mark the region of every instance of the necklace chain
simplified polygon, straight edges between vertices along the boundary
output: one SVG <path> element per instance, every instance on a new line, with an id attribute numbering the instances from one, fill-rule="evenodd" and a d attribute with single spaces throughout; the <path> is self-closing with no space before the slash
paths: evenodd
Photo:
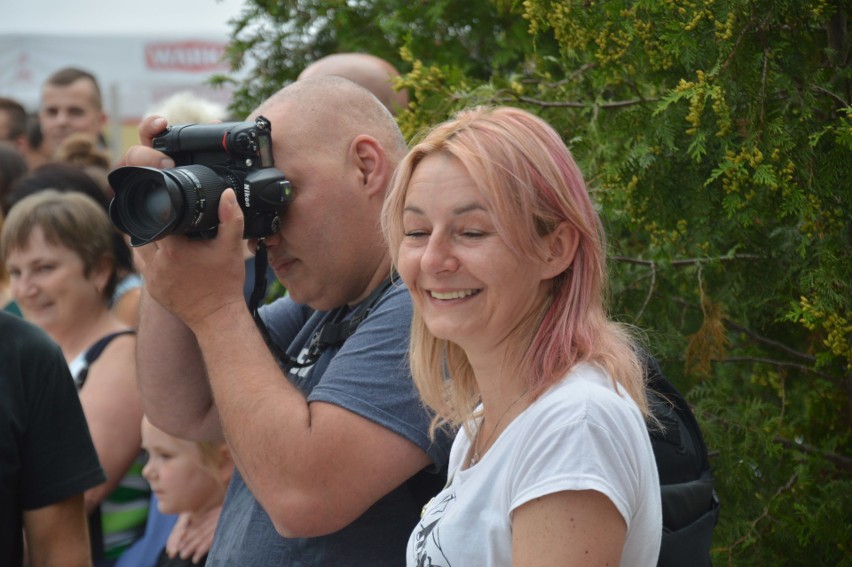
<path id="1" fill-rule="evenodd" d="M 509 412 L 528 392 L 529 388 L 527 388 L 512 402 L 498 419 L 495 424 L 490 433 L 483 443 L 483 449 L 485 449 L 504 418 Z M 481 456 L 478 448 L 480 435 L 482 429 L 481 425 L 477 430 L 473 441 L 472 452 L 469 465 L 471 467 L 480 462 Z"/>

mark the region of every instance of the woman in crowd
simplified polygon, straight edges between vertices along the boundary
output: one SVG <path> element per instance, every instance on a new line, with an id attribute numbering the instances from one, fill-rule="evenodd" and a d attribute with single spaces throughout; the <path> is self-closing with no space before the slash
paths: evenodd
<path id="1" fill-rule="evenodd" d="M 196 442 L 181 439 L 168 434 L 151 424 L 146 418 L 142 421 L 142 444 L 149 456 L 142 473 L 157 495 L 159 511 L 165 514 L 179 514 L 178 519 L 164 549 L 160 552 L 156 567 L 186 567 L 205 564 L 217 518 L 220 513 L 228 483 L 233 469 L 233 462 L 225 442 Z"/>
<path id="2" fill-rule="evenodd" d="M 82 405 L 100 461 L 107 475 L 108 481 L 87 491 L 85 497 L 96 565 L 107 565 L 138 537 L 144 527 L 149 491 L 141 473 L 141 437 L 139 426 L 142 416 L 142 405 L 135 379 L 135 336 L 128 326 L 117 319 L 107 306 L 117 281 L 112 226 L 103 208 L 82 193 L 44 190 L 16 202 L 5 221 L 0 238 L 0 256 L 10 276 L 12 294 L 26 318 L 40 327 L 60 346 L 77 384 Z"/>
<path id="3" fill-rule="evenodd" d="M 447 487 L 429 503 L 408 544 L 408 565 L 523 566 L 655 566 L 659 550 L 662 520 L 657 472 L 644 418 L 648 415 L 642 367 L 628 330 L 608 319 L 603 301 L 606 284 L 604 231 L 577 166 L 558 134 L 541 119 L 516 108 L 481 108 L 465 111 L 431 131 L 401 163 L 385 206 L 382 224 L 398 273 L 412 294 L 414 309 L 410 355 L 412 373 L 424 400 L 437 414 L 433 427 L 461 426 L 451 453 Z"/>
<path id="4" fill-rule="evenodd" d="M 88 173 L 79 167 L 70 163 L 52 162 L 34 169 L 22 176 L 13 184 L 12 191 L 6 202 L 7 211 L 19 201 L 28 196 L 47 189 L 53 189 L 63 192 L 71 191 L 83 193 L 97 202 L 107 212 L 110 199 L 96 180 Z M 121 233 L 113 227 L 112 241 L 118 279 L 112 296 L 109 300 L 110 308 L 119 320 L 131 327 L 136 327 L 138 318 L 138 310 L 142 281 L 134 267 L 131 249 Z"/>

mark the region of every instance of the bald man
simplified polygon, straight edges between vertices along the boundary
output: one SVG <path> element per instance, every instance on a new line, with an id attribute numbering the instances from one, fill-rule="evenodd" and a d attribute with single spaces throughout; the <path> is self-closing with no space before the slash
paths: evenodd
<path id="1" fill-rule="evenodd" d="M 317 76 L 295 81 L 271 97 L 254 112 L 271 120 L 274 161 L 292 183 L 294 195 L 277 232 L 264 239 L 270 265 L 289 294 L 262 308 L 259 314 L 281 356 L 276 361 L 245 305 L 243 294 L 243 215 L 232 190 L 224 191 L 218 209 L 218 236 L 202 241 L 175 234 L 138 248 L 145 283 L 138 335 L 138 376 L 148 419 L 162 429 L 184 439 L 227 439 L 236 464 L 207 565 L 299 565 L 396 567 L 405 563 L 406 544 L 424 505 L 443 485 L 451 438 L 442 433 L 434 443 L 429 438 L 430 416 L 423 407 L 408 370 L 407 357 L 412 305 L 406 288 L 390 283 L 391 260 L 378 226 L 384 197 L 394 170 L 408 148 L 389 111 L 367 89 L 338 76 Z M 161 167 L 164 156 L 149 147 L 151 138 L 166 126 L 163 118 L 143 120 L 139 137 L 149 145 L 129 149 L 128 164 Z"/>
<path id="2" fill-rule="evenodd" d="M 393 85 L 394 79 L 400 75 L 396 68 L 383 59 L 372 55 L 359 53 L 339 53 L 326 56 L 307 66 L 301 73 L 297 79 L 301 80 L 307 78 L 325 75 L 337 75 L 348 79 L 362 86 L 374 94 L 394 115 L 398 112 L 407 108 L 408 102 L 407 92 L 403 90 L 394 90 Z"/>

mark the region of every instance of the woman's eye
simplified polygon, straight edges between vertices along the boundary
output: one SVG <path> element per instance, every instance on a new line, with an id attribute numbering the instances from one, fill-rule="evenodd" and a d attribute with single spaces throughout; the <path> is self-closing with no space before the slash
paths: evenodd
<path id="1" fill-rule="evenodd" d="M 422 237 L 427 235 L 427 232 L 424 230 L 409 230 L 411 231 L 405 231 L 404 236 L 408 238 L 417 238 Z"/>

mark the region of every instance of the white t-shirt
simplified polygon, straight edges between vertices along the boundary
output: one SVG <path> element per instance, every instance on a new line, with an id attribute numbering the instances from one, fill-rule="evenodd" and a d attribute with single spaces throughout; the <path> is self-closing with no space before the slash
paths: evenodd
<path id="1" fill-rule="evenodd" d="M 626 394 L 617 394 L 607 374 L 592 365 L 580 364 L 511 422 L 477 464 L 462 471 L 462 466 L 471 444 L 464 428 L 459 431 L 451 451 L 447 486 L 425 507 L 423 516 L 408 541 L 407 562 L 408 567 L 495 567 L 512 565 L 512 511 L 522 505 L 544 495 L 570 490 L 595 490 L 609 497 L 628 526 L 621 562 L 624 567 L 655 567 L 661 542 L 662 516 L 658 473 L 645 423 L 637 406 Z"/>

